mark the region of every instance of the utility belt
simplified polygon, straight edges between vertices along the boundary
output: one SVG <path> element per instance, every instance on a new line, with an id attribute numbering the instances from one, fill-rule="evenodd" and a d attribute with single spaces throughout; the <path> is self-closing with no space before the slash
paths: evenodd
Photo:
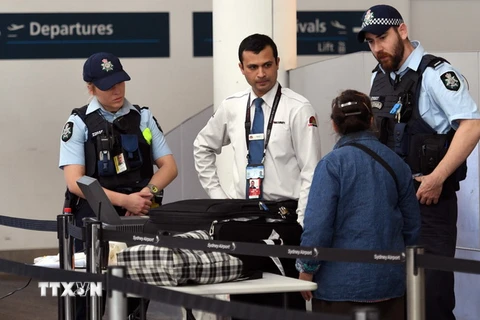
<path id="1" fill-rule="evenodd" d="M 406 123 L 396 123 L 394 127 L 394 151 L 405 160 L 412 170 L 412 174 L 428 175 L 434 170 L 446 154 L 452 140 L 454 131 L 452 129 L 448 134 L 426 133 L 422 133 L 408 134 Z M 445 192 L 455 191 L 459 190 L 459 182 L 465 179 L 467 170 L 466 163 L 463 163 L 452 175 L 445 180 L 443 187 Z"/>

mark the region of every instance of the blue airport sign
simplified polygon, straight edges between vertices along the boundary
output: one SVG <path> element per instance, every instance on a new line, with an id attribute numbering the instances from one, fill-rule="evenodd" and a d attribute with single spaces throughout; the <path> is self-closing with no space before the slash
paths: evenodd
<path id="1" fill-rule="evenodd" d="M 212 16 L 212 12 L 193 12 L 193 33 L 194 37 L 193 42 L 193 57 L 209 57 L 213 56 L 213 39 Z"/>
<path id="2" fill-rule="evenodd" d="M 357 42 L 357 34 L 361 27 L 361 19 L 364 11 L 337 11 L 333 12 L 325 11 L 302 11 L 297 13 L 297 55 L 337 55 L 369 50 L 367 44 Z"/>
<path id="3" fill-rule="evenodd" d="M 169 57 L 170 53 L 169 34 L 169 13 L 165 12 L 147 13 L 56 13 L 0 14 L 0 59 L 45 59 L 68 58 L 85 58 L 93 53 L 102 51 L 111 52 L 120 57 Z"/>
<path id="4" fill-rule="evenodd" d="M 363 11 L 299 11 L 297 14 L 297 55 L 338 55 L 369 50 L 368 46 L 364 43 L 358 43 L 356 35 L 360 29 Z M 212 12 L 202 12 L 193 14 L 193 36 L 194 56 L 213 56 L 213 51 Z"/>

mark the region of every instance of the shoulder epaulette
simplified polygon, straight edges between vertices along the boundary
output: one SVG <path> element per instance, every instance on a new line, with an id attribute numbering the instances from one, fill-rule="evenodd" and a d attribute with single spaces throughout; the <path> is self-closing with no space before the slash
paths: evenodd
<path id="1" fill-rule="evenodd" d="M 429 54 L 427 54 L 423 56 L 418 68 L 417 71 L 420 75 L 429 67 L 436 69 L 437 67 L 445 62 L 447 63 L 449 62 L 445 59 L 441 57 L 436 56 Z"/>
<path id="2" fill-rule="evenodd" d="M 86 111 L 88 107 L 88 105 L 84 105 L 83 107 L 73 109 L 71 113 L 71 114 L 75 114 L 79 116 L 82 120 L 84 119 L 86 115 Z"/>
<path id="3" fill-rule="evenodd" d="M 249 92 L 247 89 L 246 91 L 240 92 L 238 92 L 232 95 L 228 96 L 225 100 L 235 99 L 236 98 L 240 98 L 248 94 Z"/>

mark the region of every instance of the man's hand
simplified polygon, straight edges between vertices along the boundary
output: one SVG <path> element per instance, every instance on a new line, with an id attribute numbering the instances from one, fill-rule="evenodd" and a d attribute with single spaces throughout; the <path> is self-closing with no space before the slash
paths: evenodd
<path id="1" fill-rule="evenodd" d="M 299 279 L 301 280 L 313 282 L 313 274 L 304 273 L 300 273 L 299 275 Z M 313 297 L 313 295 L 311 291 L 302 291 L 301 294 L 303 298 L 307 301 L 310 301 Z"/>
<path id="2" fill-rule="evenodd" d="M 127 200 L 123 207 L 127 210 L 126 216 L 139 215 L 143 215 L 147 214 L 149 210 L 152 203 L 151 199 L 152 195 L 148 189 L 149 188 L 144 188 L 139 192 L 133 193 L 127 196 Z"/>
<path id="3" fill-rule="evenodd" d="M 416 194 L 417 198 L 421 204 L 431 205 L 432 204 L 437 204 L 442 191 L 443 185 L 443 180 L 432 174 L 428 175 L 416 177 L 415 178 L 416 181 L 421 182 Z"/>

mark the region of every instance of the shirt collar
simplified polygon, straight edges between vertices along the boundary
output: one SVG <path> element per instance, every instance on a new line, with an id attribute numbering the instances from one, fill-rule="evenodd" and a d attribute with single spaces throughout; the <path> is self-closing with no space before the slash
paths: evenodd
<path id="1" fill-rule="evenodd" d="M 390 78 L 395 79 L 397 73 L 401 76 L 402 76 L 410 69 L 414 71 L 417 71 L 423 56 L 425 53 L 425 51 L 419 41 L 411 41 L 411 43 L 414 48 L 414 49 L 410 55 L 409 55 L 405 61 L 400 67 L 398 71 L 390 73 Z M 380 65 L 380 69 L 381 69 L 384 74 L 385 72 Z"/>
<path id="2" fill-rule="evenodd" d="M 276 83 L 267 93 L 262 96 L 262 98 L 267 106 L 271 108 L 273 106 L 273 102 L 275 98 L 279 83 L 277 81 Z M 251 88 L 250 91 L 251 101 L 250 99 L 251 106 L 253 105 L 253 101 L 258 97 Z"/>
<path id="3" fill-rule="evenodd" d="M 94 96 L 90 102 L 87 108 L 86 113 L 87 115 L 95 111 L 100 110 L 101 114 L 110 114 L 114 114 L 110 112 L 104 109 L 102 105 L 99 103 L 98 99 Z M 129 113 L 130 110 L 134 110 L 138 112 L 138 110 L 126 99 L 124 99 L 124 103 L 122 107 L 115 113 L 116 116 L 121 116 Z"/>
<path id="4" fill-rule="evenodd" d="M 417 71 L 423 56 L 425 52 L 424 48 L 421 46 L 420 42 L 416 41 L 411 41 L 411 43 L 414 48 L 414 49 L 410 55 L 409 55 L 404 63 L 397 72 L 398 74 L 403 75 L 408 69 L 412 69 L 413 71 Z"/>

